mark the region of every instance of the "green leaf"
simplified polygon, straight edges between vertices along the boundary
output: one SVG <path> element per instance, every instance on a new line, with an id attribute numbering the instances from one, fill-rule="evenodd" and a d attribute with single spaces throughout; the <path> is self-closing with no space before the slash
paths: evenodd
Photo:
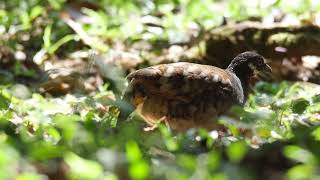
<path id="1" fill-rule="evenodd" d="M 104 118 L 105 121 L 110 123 L 110 126 L 113 128 L 115 128 L 117 124 L 118 119 L 120 112 L 120 111 L 117 107 L 113 106 L 112 105 L 109 109 L 109 110 L 108 114 L 107 112 Z"/>
<path id="2" fill-rule="evenodd" d="M 132 179 L 145 179 L 148 177 L 149 173 L 149 167 L 147 163 L 142 159 L 142 154 L 137 143 L 133 141 L 129 141 L 126 145 L 126 150 L 127 158 L 130 164 L 129 171 L 129 175 L 130 175 Z"/>
<path id="3" fill-rule="evenodd" d="M 0 111 L 0 126 L 5 126 L 13 116 L 13 112 L 11 111 Z"/>
<path id="4" fill-rule="evenodd" d="M 48 0 L 49 4 L 56 10 L 58 10 L 62 8 L 64 4 L 64 2 L 67 0 Z"/>
<path id="5" fill-rule="evenodd" d="M 180 166 L 185 168 L 189 170 L 190 171 L 194 171 L 196 169 L 197 161 L 196 163 L 196 158 L 191 155 L 186 154 L 182 154 L 177 157 L 177 161 Z"/>
<path id="6" fill-rule="evenodd" d="M 9 98 L 8 100 L 6 97 L 4 97 L 0 92 L 0 111 L 1 109 L 5 109 L 5 110 L 9 108 L 10 104 Z"/>
<path id="7" fill-rule="evenodd" d="M 219 174 L 215 174 L 209 179 L 212 180 L 228 180 L 229 179 L 227 175 L 222 173 L 217 173 Z"/>
<path id="8" fill-rule="evenodd" d="M 53 144 L 57 144 L 61 138 L 59 131 L 54 128 L 55 127 L 51 127 L 48 129 L 47 130 L 48 137 L 45 139 Z"/>
<path id="9" fill-rule="evenodd" d="M 170 130 L 165 126 L 161 124 L 159 125 L 159 129 L 162 135 L 162 138 L 164 138 L 165 144 L 168 149 L 168 150 L 172 151 L 176 151 L 179 147 L 177 142 L 176 141 L 172 136 Z"/>
<path id="10" fill-rule="evenodd" d="M 302 114 L 306 109 L 309 105 L 310 107 L 310 102 L 307 100 L 303 98 L 299 98 L 299 99 L 294 100 L 291 105 L 292 109 L 293 112 L 298 114 Z"/>
<path id="11" fill-rule="evenodd" d="M 6 140 L 8 139 L 8 136 L 3 133 L 1 133 L 0 136 L 0 150 L 1 148 L 0 155 L 0 179 L 5 179 L 3 180 L 9 179 L 13 179 L 14 177 L 14 172 L 19 168 L 19 164 L 20 156 L 17 149 L 16 149 L 8 144 L 6 144 Z"/>
<path id="12" fill-rule="evenodd" d="M 56 125 L 57 127 L 62 129 L 62 136 L 65 141 L 69 142 L 73 139 L 76 132 L 79 127 L 77 123 L 76 122 L 80 120 L 81 120 L 79 116 L 75 115 L 68 115 L 60 114 L 56 114 L 52 116 L 53 121 Z"/>
<path id="13" fill-rule="evenodd" d="M 29 14 L 26 12 L 24 11 L 19 14 L 20 20 L 22 24 L 22 28 L 25 30 L 29 29 L 31 26 L 31 20 Z"/>
<path id="14" fill-rule="evenodd" d="M 34 19 L 43 13 L 44 13 L 44 8 L 41 6 L 36 6 L 32 8 L 30 14 L 30 19 L 33 20 Z"/>
<path id="15" fill-rule="evenodd" d="M 316 94 L 318 95 L 314 95 L 312 98 L 312 102 L 315 103 L 319 103 L 320 101 L 320 94 Z"/>
<path id="16" fill-rule="evenodd" d="M 313 179 L 311 178 L 315 170 L 314 166 L 308 165 L 297 165 L 292 168 L 287 172 L 287 176 L 289 180 L 302 180 Z"/>
<path id="17" fill-rule="evenodd" d="M 143 161 L 138 161 L 140 162 L 133 163 L 129 168 L 129 174 L 132 178 L 133 179 L 146 179 L 148 177 L 149 173 L 149 167 L 147 163 Z"/>
<path id="18" fill-rule="evenodd" d="M 49 25 L 45 27 L 43 37 L 44 47 L 48 52 L 48 50 L 51 46 L 51 37 L 52 25 Z"/>
<path id="19" fill-rule="evenodd" d="M 47 160 L 60 157 L 65 153 L 64 148 L 54 145 L 53 144 L 38 140 L 37 142 L 33 143 L 28 146 L 30 150 L 29 155 L 31 159 L 38 160 Z"/>
<path id="20" fill-rule="evenodd" d="M 103 180 L 118 180 L 118 178 L 115 174 L 111 173 L 108 172 L 103 178 Z"/>
<path id="21" fill-rule="evenodd" d="M 290 145 L 285 147 L 283 152 L 285 156 L 293 160 L 304 163 L 315 163 L 315 159 L 314 155 L 310 152 L 306 150 L 301 148 L 301 147 L 293 145 Z"/>
<path id="22" fill-rule="evenodd" d="M 45 179 L 45 177 L 35 173 L 30 172 L 27 172 L 23 173 L 19 175 L 14 179 L 16 180 L 41 180 Z"/>
<path id="23" fill-rule="evenodd" d="M 64 114 L 58 113 L 60 114 L 55 114 L 51 117 L 58 123 L 62 123 L 61 124 L 69 122 L 74 122 L 79 121 L 81 120 L 80 116 L 76 115 L 72 115 Z"/>
<path id="24" fill-rule="evenodd" d="M 78 36 L 73 34 L 68 34 L 70 35 L 67 35 L 58 40 L 58 41 L 48 48 L 48 52 L 49 54 L 53 54 L 63 45 L 70 41 L 74 40 L 78 40 Z"/>
<path id="25" fill-rule="evenodd" d="M 99 179 L 103 174 L 103 170 L 102 166 L 98 163 L 94 161 L 85 159 L 80 157 L 77 155 L 71 152 L 69 152 L 63 157 L 70 168 L 70 173 L 72 178 L 70 179 L 79 179 L 77 178 L 86 179 L 93 179 L 91 180 Z"/>
<path id="26" fill-rule="evenodd" d="M 316 129 L 312 131 L 311 135 L 314 136 L 314 137 L 316 141 L 320 141 L 320 127 L 316 128 Z"/>
<path id="27" fill-rule="evenodd" d="M 208 163 L 207 165 L 210 170 L 214 170 L 218 168 L 220 166 L 221 160 L 221 156 L 218 152 L 214 151 L 210 151 L 212 152 L 208 153 Z"/>
<path id="28" fill-rule="evenodd" d="M 243 159 L 246 154 L 248 150 L 248 148 L 247 144 L 243 141 L 237 141 L 239 142 L 235 142 L 231 144 L 227 147 L 227 154 L 230 160 L 230 161 L 235 162 L 239 162 Z"/>
<path id="29" fill-rule="evenodd" d="M 139 161 L 142 157 L 140 150 L 137 144 L 133 141 L 129 141 L 126 145 L 126 151 L 127 157 L 129 161 L 130 162 L 134 162 Z"/>

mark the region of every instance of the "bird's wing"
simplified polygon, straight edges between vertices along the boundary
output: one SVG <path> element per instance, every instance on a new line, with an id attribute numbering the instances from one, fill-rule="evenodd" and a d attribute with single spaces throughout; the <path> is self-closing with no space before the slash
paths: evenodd
<path id="1" fill-rule="evenodd" d="M 233 102 L 235 95 L 235 87 L 232 83 L 237 83 L 232 75 L 224 70 L 216 67 L 191 63 L 181 62 L 179 63 L 165 64 L 153 66 L 136 71 L 132 73 L 127 77 L 129 81 L 129 86 L 128 91 L 135 96 L 142 97 L 153 95 L 160 96 L 167 99 L 179 100 L 183 101 L 190 102 L 196 98 L 215 98 L 218 100 L 223 100 L 228 98 Z"/>

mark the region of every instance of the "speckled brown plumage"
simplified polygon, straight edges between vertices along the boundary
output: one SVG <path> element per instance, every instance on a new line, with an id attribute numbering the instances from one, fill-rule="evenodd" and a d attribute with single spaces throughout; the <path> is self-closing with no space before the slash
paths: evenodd
<path id="1" fill-rule="evenodd" d="M 243 104 L 246 98 L 247 82 L 254 71 L 248 64 L 252 64 L 259 69 L 258 65 L 265 66 L 260 61 L 264 59 L 258 54 L 251 52 L 246 52 L 235 58 L 228 68 L 224 70 L 217 67 L 184 62 L 168 64 L 163 64 L 141 69 L 132 73 L 128 76 L 129 86 L 127 92 L 131 97 L 131 102 L 136 108 L 136 110 L 150 126 L 154 126 L 160 121 L 166 122 L 172 129 L 181 130 L 196 127 L 201 127 L 209 129 L 214 129 L 218 126 L 214 119 L 228 110 L 233 104 Z"/>

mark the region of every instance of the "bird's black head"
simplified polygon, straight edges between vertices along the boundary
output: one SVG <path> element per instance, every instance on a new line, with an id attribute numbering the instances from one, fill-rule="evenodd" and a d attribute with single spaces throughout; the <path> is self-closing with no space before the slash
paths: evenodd
<path id="1" fill-rule="evenodd" d="M 251 51 L 247 51 L 247 52 L 242 53 L 235 57 L 231 62 L 227 69 L 228 70 L 236 74 L 240 80 L 249 78 L 256 74 L 262 74 L 268 73 L 272 72 L 270 66 L 266 64 L 264 58 L 260 55 L 257 53 Z"/>
<path id="2" fill-rule="evenodd" d="M 244 90 L 245 96 L 248 94 L 248 88 L 250 80 L 255 74 L 266 76 L 271 73 L 271 69 L 269 65 L 266 64 L 264 58 L 260 55 L 257 53 L 251 51 L 247 51 L 247 52 L 242 53 L 235 57 L 231 62 L 227 69 L 229 72 L 233 73 L 240 79 L 243 90 Z"/>

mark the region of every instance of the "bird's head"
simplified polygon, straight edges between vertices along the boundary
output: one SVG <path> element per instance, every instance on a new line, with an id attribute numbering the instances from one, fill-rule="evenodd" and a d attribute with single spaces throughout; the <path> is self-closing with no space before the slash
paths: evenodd
<path id="1" fill-rule="evenodd" d="M 246 80 L 257 74 L 259 75 L 263 75 L 270 74 L 271 72 L 271 67 L 267 64 L 266 64 L 265 60 L 262 56 L 255 52 L 249 51 L 242 53 L 235 57 L 231 62 L 227 69 L 228 70 L 236 74 L 240 80 Z"/>

